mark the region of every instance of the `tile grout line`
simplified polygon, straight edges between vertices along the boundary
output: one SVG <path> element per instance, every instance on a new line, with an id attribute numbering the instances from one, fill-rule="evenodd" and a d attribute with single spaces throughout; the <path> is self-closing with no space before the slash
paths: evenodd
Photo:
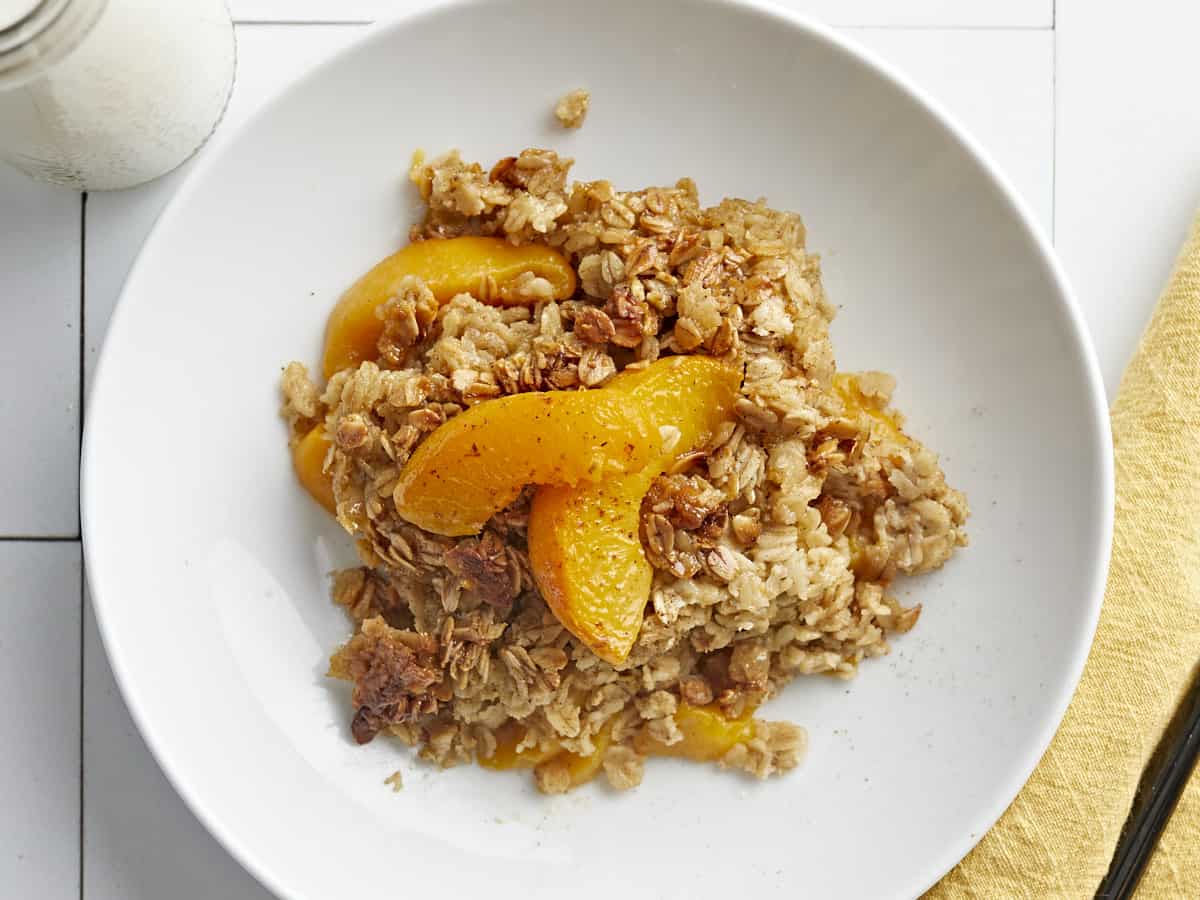
<path id="1" fill-rule="evenodd" d="M 79 775 L 78 874 L 79 899 L 84 900 L 85 883 L 84 874 L 84 826 L 85 782 L 84 754 L 85 702 L 85 643 L 86 587 L 82 553 L 82 534 L 81 513 L 78 507 L 80 546 L 79 649 Z M 80 250 L 80 280 L 79 291 L 80 305 L 79 356 L 79 432 L 80 448 L 79 459 L 82 463 L 82 447 L 86 390 L 86 234 L 88 193 L 84 192 L 81 197 Z M 77 467 L 76 476 L 78 485 L 79 471 Z"/>
<path id="2" fill-rule="evenodd" d="M 1051 175 L 1051 188 L 1052 192 L 1050 234 L 1052 246 L 1056 241 L 1057 197 L 1056 179 L 1057 175 L 1057 145 L 1058 117 L 1059 113 L 1057 84 L 1058 78 L 1058 40 L 1057 29 L 1051 32 L 1052 67 L 1051 90 L 1052 116 Z"/>
<path id="3" fill-rule="evenodd" d="M 4 535 L 0 537 L 0 544 L 9 543 L 80 543 L 81 539 L 79 535 Z"/>
<path id="4" fill-rule="evenodd" d="M 81 550 L 80 563 L 80 601 L 79 654 L 80 665 L 79 674 L 79 811 L 78 840 L 78 879 L 80 900 L 84 900 L 85 882 L 84 876 L 85 854 L 84 840 L 85 825 L 84 808 L 86 800 L 85 783 L 85 732 L 85 652 L 86 589 Z"/>
<path id="5" fill-rule="evenodd" d="M 80 219 L 79 303 L 79 335 L 78 358 L 79 371 L 78 394 L 78 433 L 79 443 L 77 457 L 77 462 L 82 463 L 82 447 L 84 428 L 86 393 L 86 272 L 87 214 L 88 194 L 85 190 L 81 196 Z M 80 470 L 77 464 L 75 475 L 77 482 L 77 526 L 76 533 L 81 539 L 82 535 L 81 513 L 78 501 L 81 486 L 79 482 Z"/>
<path id="6" fill-rule="evenodd" d="M 839 22 L 835 20 L 819 20 L 825 25 L 838 30 L 867 30 L 920 32 L 925 31 L 990 31 L 1027 32 L 1050 31 L 1054 28 L 1052 11 L 1052 23 L 1043 25 L 1029 24 L 875 24 L 868 22 Z M 361 27 L 373 25 L 378 20 L 367 18 L 351 19 L 282 19 L 254 18 L 240 19 L 234 18 L 233 25 L 256 27 L 262 26 L 311 27 L 331 26 L 344 27 Z"/>

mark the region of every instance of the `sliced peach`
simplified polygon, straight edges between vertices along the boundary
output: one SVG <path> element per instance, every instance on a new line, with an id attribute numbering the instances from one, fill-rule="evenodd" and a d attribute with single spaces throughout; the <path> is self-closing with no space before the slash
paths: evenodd
<path id="1" fill-rule="evenodd" d="M 518 279 L 527 272 L 549 281 L 554 299 L 570 298 L 576 288 L 576 274 L 567 260 L 556 250 L 541 244 L 514 246 L 501 237 L 465 236 L 451 239 L 432 239 L 410 244 L 375 265 L 342 296 L 328 319 L 323 367 L 326 379 L 340 370 L 377 357 L 377 343 L 383 331 L 383 323 L 375 311 L 394 294 L 405 276 L 419 276 L 441 304 L 461 293 L 469 293 L 483 301 L 504 305 L 531 305 L 535 298 L 518 294 Z"/>
<path id="2" fill-rule="evenodd" d="M 682 735 L 682 740 L 668 745 L 651 737 L 643 730 L 635 741 L 635 748 L 640 752 L 647 755 L 679 757 L 701 762 L 718 760 L 737 744 L 745 743 L 754 737 L 755 725 L 751 711 L 736 719 L 727 718 L 716 704 L 698 707 L 681 702 L 675 714 L 675 721 Z"/>
<path id="3" fill-rule="evenodd" d="M 557 484 L 541 487 L 534 496 L 528 527 L 529 556 L 534 576 L 545 601 L 565 627 L 601 658 L 615 665 L 626 660 L 640 629 L 653 575 L 639 538 L 640 505 L 652 481 L 680 456 L 704 445 L 731 414 L 740 388 L 741 371 L 722 362 L 703 356 L 680 356 L 660 360 L 642 372 L 623 373 L 604 390 L 625 396 L 627 410 L 645 412 L 659 426 L 660 446 L 642 471 L 614 479 L 583 482 L 573 486 Z"/>
<path id="4" fill-rule="evenodd" d="M 316 425 L 296 445 L 293 450 L 293 465 L 300 482 L 313 498 L 332 514 L 336 515 L 336 504 L 331 479 L 323 470 L 324 462 L 330 443 L 325 433 L 323 425 Z"/>
<path id="5" fill-rule="evenodd" d="M 498 729 L 496 734 L 497 744 L 495 751 L 491 756 L 478 758 L 479 764 L 487 768 L 498 770 L 506 770 L 522 768 L 531 768 L 561 753 L 561 747 L 553 743 L 543 747 L 516 749 L 525 734 L 525 728 L 518 721 L 510 720 Z"/>
<path id="6" fill-rule="evenodd" d="M 645 557 L 639 534 L 640 503 L 655 475 L 641 473 L 621 479 L 576 486 L 555 485 L 539 488 L 532 504 L 528 534 L 530 561 L 540 592 L 561 623 L 602 659 L 617 665 L 627 657 L 640 629 L 652 581 L 652 567 Z"/>
<path id="7" fill-rule="evenodd" d="M 512 502 L 526 484 L 575 483 L 585 479 L 605 479 L 644 468 L 660 437 L 644 414 L 630 414 L 624 396 L 603 389 L 594 391 L 558 391 L 519 394 L 481 402 L 442 424 L 421 444 L 401 472 L 393 497 L 400 516 L 430 532 L 454 536 L 478 533 L 490 517 Z"/>
<path id="8" fill-rule="evenodd" d="M 611 723 L 606 723 L 593 738 L 594 749 L 592 753 L 583 755 L 564 750 L 556 740 L 544 746 L 518 750 L 517 747 L 525 734 L 525 727 L 518 722 L 510 720 L 498 729 L 496 735 L 497 747 L 490 757 L 480 757 L 477 762 L 483 767 L 495 770 L 525 769 L 552 766 L 563 771 L 567 777 L 567 789 L 577 787 L 593 779 L 601 769 L 604 755 L 611 742 Z"/>
<path id="9" fill-rule="evenodd" d="M 727 717 L 717 704 L 699 707 L 680 702 L 674 718 L 683 738 L 676 743 L 668 745 L 642 731 L 634 741 L 634 748 L 642 755 L 683 758 L 698 762 L 718 761 L 731 749 L 754 738 L 757 726 L 750 710 L 737 719 Z M 557 742 L 539 748 L 516 749 L 525 733 L 524 725 L 511 720 L 497 731 L 497 747 L 492 756 L 478 759 L 480 766 L 495 770 L 505 770 L 553 767 L 566 773 L 568 789 L 577 787 L 593 779 L 601 770 L 605 753 L 611 744 L 611 722 L 606 724 L 593 738 L 594 749 L 591 754 L 583 755 L 564 750 Z"/>
<path id="10" fill-rule="evenodd" d="M 564 753 L 556 759 L 565 764 L 567 772 L 570 778 L 570 787 L 574 788 L 589 781 L 600 771 L 605 753 L 611 742 L 611 724 L 606 724 L 593 738 L 594 749 L 592 753 L 587 755 L 581 755 L 569 752 Z"/>
<path id="11" fill-rule="evenodd" d="M 683 739 L 673 744 L 665 744 L 643 731 L 634 739 L 634 749 L 646 756 L 675 757 L 700 762 L 711 762 L 719 760 L 734 747 L 755 738 L 756 726 L 752 708 L 737 718 L 728 718 L 717 704 L 699 707 L 680 702 L 674 717 Z M 493 770 L 536 769 L 551 766 L 565 771 L 569 790 L 593 779 L 601 771 L 604 755 L 612 742 L 610 721 L 593 737 L 594 749 L 591 754 L 583 755 L 564 750 L 556 741 L 541 747 L 516 750 L 526 730 L 519 722 L 509 721 L 496 732 L 497 746 L 492 756 L 478 758 L 479 765 Z"/>
<path id="12" fill-rule="evenodd" d="M 657 361 L 644 369 L 622 374 L 608 387 L 587 391 L 556 391 L 520 394 L 481 402 L 441 425 L 421 444 L 401 472 L 393 497 L 400 516 L 428 531 L 455 537 L 479 532 L 490 517 L 511 503 L 525 485 L 573 485 L 584 481 L 602 485 L 622 475 L 657 467 L 656 472 L 689 447 L 698 434 L 709 435 L 731 407 L 740 377 L 734 368 L 706 357 L 674 357 Z"/>

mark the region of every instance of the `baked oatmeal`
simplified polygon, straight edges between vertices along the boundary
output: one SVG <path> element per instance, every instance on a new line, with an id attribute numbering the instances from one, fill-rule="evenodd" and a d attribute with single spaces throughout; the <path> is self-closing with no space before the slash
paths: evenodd
<path id="1" fill-rule="evenodd" d="M 766 777 L 799 764 L 807 738 L 799 725 L 755 719 L 754 712 L 797 675 L 852 676 L 863 659 L 888 653 L 890 638 L 915 626 L 921 605 L 903 606 L 890 589 L 896 577 L 935 570 L 965 543 L 966 498 L 947 484 L 935 454 L 904 431 L 888 374 L 837 372 L 828 332 L 833 313 L 798 215 L 735 198 L 702 208 L 693 182 L 622 192 L 606 181 L 568 183 L 571 160 L 530 148 L 485 170 L 453 153 L 413 164 L 410 175 L 427 209 L 409 244 L 359 279 L 331 315 L 321 384 L 297 361 L 283 371 L 284 410 L 300 480 L 356 540 L 363 565 L 334 574 L 332 594 L 354 625 L 352 637 L 332 655 L 330 674 L 350 683 L 350 732 L 360 744 L 383 734 L 416 746 L 421 757 L 442 767 L 473 761 L 495 768 L 530 767 L 540 791 L 561 793 L 601 773 L 620 790 L 639 784 L 647 757 L 672 754 Z"/>

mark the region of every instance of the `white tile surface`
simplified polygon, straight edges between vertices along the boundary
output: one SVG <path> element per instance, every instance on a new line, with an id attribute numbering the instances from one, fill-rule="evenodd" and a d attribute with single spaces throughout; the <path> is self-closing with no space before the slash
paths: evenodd
<path id="1" fill-rule="evenodd" d="M 776 0 L 778 6 L 798 11 L 835 25 L 907 26 L 914 27 L 998 27 L 1049 28 L 1053 20 L 1053 0 Z M 366 21 L 400 14 L 423 6 L 422 0 L 232 0 L 230 5 L 234 15 L 239 21 Z"/>
<path id="2" fill-rule="evenodd" d="M 898 30 L 853 28 L 843 32 L 868 47 L 926 91 L 963 125 L 999 166 L 1031 208 L 1049 235 L 1053 216 L 1054 72 L 1054 36 L 1049 30 Z"/>
<path id="3" fill-rule="evenodd" d="M 1081 302 L 1098 351 L 1109 394 L 1111 398 L 1200 202 L 1200 105 L 1197 92 L 1196 37 L 1200 32 L 1200 3 L 1171 0 L 1146 0 L 1137 4 L 1135 15 L 1127 5 L 1091 0 L 1058 0 L 1058 157 L 1056 191 L 1058 249 Z"/>
<path id="4" fill-rule="evenodd" d="M 81 200 L 78 194 L 35 184 L 16 171 L 0 163 L 0 371 L 8 385 L 0 398 L 0 414 L 9 425 L 9 438 L 0 445 L 0 536 L 74 536 L 78 535 L 77 492 L 79 405 L 78 357 L 79 345 Z"/>
<path id="5" fill-rule="evenodd" d="M 81 573 L 79 545 L 74 542 L 4 542 L 0 542 L 0 698 L 4 724 L 0 726 L 0 811 L 0 896 L 62 900 L 79 897 L 80 735 L 80 641 Z"/>
<path id="6" fill-rule="evenodd" d="M 272 897 L 225 852 L 192 815 L 150 755 L 124 705 L 102 647 L 93 614 L 89 604 L 85 624 L 84 753 L 86 773 L 84 815 L 83 896 L 89 900 L 265 900 Z"/>

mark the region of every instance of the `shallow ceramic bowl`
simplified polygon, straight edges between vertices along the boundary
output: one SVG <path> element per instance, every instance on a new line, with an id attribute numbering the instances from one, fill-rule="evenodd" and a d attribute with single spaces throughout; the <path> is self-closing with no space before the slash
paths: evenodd
<path id="1" fill-rule="evenodd" d="M 84 522 L 89 576 L 105 644 L 129 706 L 155 756 L 200 819 L 263 882 L 285 897 L 427 896 L 550 897 L 913 896 L 950 868 L 994 822 L 1043 753 L 1074 688 L 1096 623 L 1110 532 L 1111 472 L 1104 397 L 1078 312 L 1044 236 L 984 155 L 928 100 L 864 51 L 793 15 L 723 2 L 507 0 L 450 4 L 379 27 L 289 88 L 243 127 L 220 135 L 164 213 L 130 277 L 108 338 L 91 402 L 84 460 Z M 840 313 L 833 332 L 841 366 L 892 371 L 913 432 L 941 452 L 947 475 L 971 500 L 971 546 L 942 571 L 901 588 L 925 607 L 918 627 L 851 681 L 800 678 L 763 711 L 808 726 L 812 750 L 801 770 L 766 783 L 675 761 L 652 760 L 641 788 L 621 796 L 596 783 L 559 799 L 537 796 L 526 773 L 430 770 L 387 739 L 359 749 L 349 737 L 346 688 L 324 678 L 327 655 L 349 630 L 327 598 L 327 570 L 350 557 L 348 541 L 295 484 L 277 411 L 280 366 L 295 357 L 316 364 L 326 312 L 348 282 L 402 242 L 420 207 L 403 177 L 412 150 L 456 148 L 485 163 L 529 145 L 552 147 L 578 159 L 575 175 L 633 187 L 694 177 L 706 202 L 737 194 L 802 212 Z M 561 132 L 549 117 L 556 96 L 581 84 L 592 90 L 592 110 L 581 132 Z M 398 796 L 382 783 L 396 768 L 405 776 Z"/>

